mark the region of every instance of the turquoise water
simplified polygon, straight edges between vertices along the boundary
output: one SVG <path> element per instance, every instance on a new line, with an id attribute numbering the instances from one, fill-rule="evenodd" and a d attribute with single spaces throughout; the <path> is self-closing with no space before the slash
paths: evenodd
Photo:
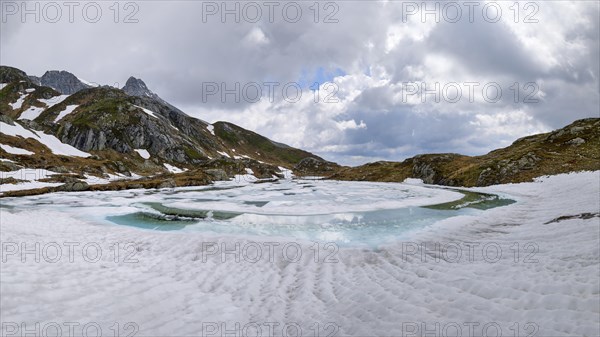
<path id="1" fill-rule="evenodd" d="M 241 237 L 256 236 L 262 239 L 270 237 L 333 242 L 343 245 L 377 245 L 386 241 L 402 239 L 414 232 L 447 218 L 483 212 L 487 209 L 507 205 L 515 201 L 495 195 L 409 184 L 325 181 L 304 181 L 300 180 L 259 184 L 233 185 L 229 182 L 213 186 L 155 190 L 136 190 L 101 192 L 57 193 L 21 198 L 5 198 L 2 204 L 3 209 L 18 212 L 33 209 L 49 209 L 70 214 L 83 220 L 106 226 L 127 226 L 142 230 L 191 232 Z M 449 202 L 439 203 L 443 200 L 454 200 Z"/>
<path id="2" fill-rule="evenodd" d="M 463 198 L 452 202 L 421 207 L 408 207 L 358 212 L 337 212 L 318 214 L 269 214 L 258 211 L 270 201 L 244 201 L 243 204 L 255 206 L 256 210 L 252 212 L 242 212 L 220 211 L 212 209 L 202 209 L 202 203 L 216 201 L 212 199 L 196 200 L 187 204 L 185 209 L 164 205 L 158 201 L 139 204 L 144 210 L 126 215 L 108 216 L 106 219 L 116 224 L 135 227 L 149 230 L 166 231 L 180 230 L 205 232 L 214 234 L 286 237 L 306 240 L 335 242 L 339 244 L 360 244 L 375 245 L 391 240 L 398 239 L 411 232 L 433 224 L 440 220 L 459 215 L 472 214 L 487 209 L 508 205 L 515 201 L 488 194 L 465 192 Z M 284 189 L 280 191 L 287 195 L 291 194 Z"/>

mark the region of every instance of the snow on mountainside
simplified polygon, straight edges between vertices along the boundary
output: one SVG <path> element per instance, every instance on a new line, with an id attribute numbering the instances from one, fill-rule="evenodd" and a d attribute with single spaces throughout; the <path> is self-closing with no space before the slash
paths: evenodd
<path id="1" fill-rule="evenodd" d="M 2 86 L 0 93 L 0 143 L 34 153 L 27 156 L 0 150 L 0 171 L 11 171 L 22 168 L 46 168 L 56 165 L 64 174 L 93 175 L 101 178 L 111 174 L 120 174 L 126 176 L 138 175 L 148 177 L 160 174 L 170 174 L 175 171 L 197 176 L 175 184 L 192 184 L 205 178 L 222 179 L 245 173 L 245 168 L 252 168 L 258 177 L 271 178 L 280 174 L 279 166 L 291 169 L 305 158 L 312 158 L 320 163 L 324 160 L 308 152 L 279 144 L 255 133 L 226 122 L 219 122 L 212 125 L 188 115 L 162 99 L 150 90 L 142 80 L 131 77 L 122 89 L 105 86 L 92 86 L 85 84 L 74 75 L 64 71 L 48 71 L 39 79 L 30 76 L 18 69 L 0 65 L 0 82 Z M 141 149 L 145 151 L 143 157 L 136 151 Z M 20 133 L 11 132 L 16 128 L 20 129 Z M 59 158 L 54 156 L 65 156 L 69 158 Z M 176 166 L 178 170 L 168 169 Z"/>

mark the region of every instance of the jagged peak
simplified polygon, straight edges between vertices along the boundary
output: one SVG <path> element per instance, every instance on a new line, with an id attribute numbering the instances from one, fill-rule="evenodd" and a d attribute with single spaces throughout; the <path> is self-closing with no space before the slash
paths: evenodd
<path id="1" fill-rule="evenodd" d="M 57 75 L 64 76 L 72 77 L 76 78 L 76 76 L 70 72 L 63 70 L 47 70 L 42 77 L 47 76 Z"/>
<path id="2" fill-rule="evenodd" d="M 86 89 L 91 87 L 91 85 L 86 84 L 73 74 L 67 71 L 61 70 L 50 70 L 45 72 L 43 76 L 40 79 L 40 83 L 41 85 L 50 87 L 56 90 L 65 95 L 70 95 L 75 93 L 81 90 Z"/>
<path id="3" fill-rule="evenodd" d="M 129 95 L 133 96 L 159 98 L 156 94 L 149 89 L 143 80 L 132 76 L 130 76 L 122 90 Z"/>

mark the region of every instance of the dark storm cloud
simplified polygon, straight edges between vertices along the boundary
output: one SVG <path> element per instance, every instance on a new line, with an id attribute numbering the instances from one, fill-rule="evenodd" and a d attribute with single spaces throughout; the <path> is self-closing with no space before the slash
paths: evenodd
<path id="1" fill-rule="evenodd" d="M 472 23 L 464 20 L 456 23 L 442 22 L 434 28 L 426 44 L 426 49 L 431 51 L 438 52 L 461 61 L 471 70 L 475 73 L 495 76 L 502 75 L 507 75 L 517 78 L 526 78 L 530 79 L 540 77 L 544 72 L 528 52 L 524 49 L 522 44 L 511 30 L 503 22 L 491 23 L 480 20 Z"/>
<path id="2" fill-rule="evenodd" d="M 598 2 L 539 2 L 538 24 L 517 25 L 505 20 L 495 23 L 462 20 L 456 23 L 403 22 L 402 2 L 380 2 L 362 1 L 338 2 L 337 23 L 322 23 L 327 11 L 321 7 L 319 23 L 315 23 L 310 3 L 302 3 L 303 17 L 294 24 L 282 19 L 280 7 L 275 12 L 275 21 L 269 22 L 265 12 L 259 22 L 222 23 L 218 16 L 209 17 L 207 22 L 202 22 L 203 2 L 138 1 L 137 23 L 114 23 L 109 3 L 102 2 L 103 16 L 98 23 L 88 23 L 76 16 L 75 24 L 64 20 L 54 24 L 10 21 L 1 24 L 0 61 L 39 76 L 47 69 L 66 69 L 89 81 L 120 86 L 132 75 L 143 79 L 153 91 L 192 115 L 209 121 L 229 120 L 281 141 L 313 151 L 332 159 L 354 164 L 379 159 L 399 160 L 423 152 L 484 153 L 527 134 L 564 126 L 575 119 L 598 115 L 599 97 L 599 38 Z M 277 89 L 275 103 L 235 102 L 230 95 L 224 104 L 218 94 L 203 102 L 203 84 L 209 82 L 224 83 L 230 88 L 238 83 L 276 81 L 282 84 L 316 73 L 319 69 L 342 74 L 337 80 L 340 104 L 316 104 L 311 101 L 312 91 L 305 92 L 302 101 L 294 104 L 283 102 Z M 413 82 L 434 82 L 495 81 L 504 88 L 502 100 L 492 104 L 480 100 L 418 104 L 400 100 L 402 83 Z M 527 94 L 522 85 L 530 81 L 538 84 L 538 104 L 513 103 L 509 86 L 516 81 L 520 83 L 519 98 Z"/>

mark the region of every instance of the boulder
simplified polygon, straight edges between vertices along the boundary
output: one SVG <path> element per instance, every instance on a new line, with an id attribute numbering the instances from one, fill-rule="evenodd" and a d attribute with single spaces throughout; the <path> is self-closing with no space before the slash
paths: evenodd
<path id="1" fill-rule="evenodd" d="M 58 187 L 60 188 L 57 188 L 61 191 L 73 192 L 78 191 L 85 191 L 89 189 L 90 187 L 88 183 L 83 181 L 74 181 L 72 182 L 68 182 Z"/>

